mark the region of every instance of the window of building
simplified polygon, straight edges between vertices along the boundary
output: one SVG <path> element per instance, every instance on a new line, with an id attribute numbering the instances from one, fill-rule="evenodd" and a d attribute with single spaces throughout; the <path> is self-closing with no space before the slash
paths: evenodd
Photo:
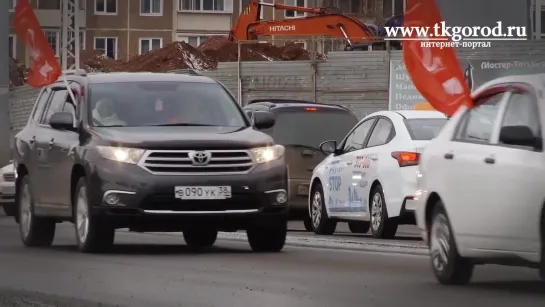
<path id="1" fill-rule="evenodd" d="M 118 8 L 118 1 L 116 0 L 95 0 L 95 14 L 103 15 L 106 14 L 117 14 Z"/>
<path id="2" fill-rule="evenodd" d="M 227 0 L 179 0 L 179 10 L 182 11 L 227 11 L 225 5 Z"/>
<path id="3" fill-rule="evenodd" d="M 17 44 L 16 40 L 16 36 L 14 35 L 9 35 L 9 48 L 8 53 L 9 51 L 9 57 L 12 58 L 16 58 L 16 44 Z"/>
<path id="4" fill-rule="evenodd" d="M 139 48 L 139 54 L 144 54 L 149 52 L 153 50 L 156 50 L 162 48 L 162 38 L 142 38 L 140 39 Z"/>
<path id="5" fill-rule="evenodd" d="M 43 31 L 47 39 L 49 44 L 53 50 L 55 55 L 55 56 L 59 57 L 60 43 L 60 32 L 57 30 L 45 30 Z"/>
<path id="6" fill-rule="evenodd" d="M 117 59 L 118 40 L 117 37 L 95 37 L 94 40 L 94 49 L 101 52 L 102 53 L 108 57 L 113 59 Z"/>
<path id="7" fill-rule="evenodd" d="M 406 6 L 406 0 L 384 0 L 383 3 L 383 11 L 384 17 L 388 18 L 394 16 L 400 15 L 404 13 Z"/>
<path id="8" fill-rule="evenodd" d="M 285 0 L 285 4 L 288 5 L 293 6 L 306 7 L 307 5 L 307 0 Z M 301 12 L 286 10 L 285 13 L 285 18 L 297 18 L 306 16 L 306 13 L 302 12 Z"/>
<path id="9" fill-rule="evenodd" d="M 193 46 L 193 47 L 197 47 L 208 39 L 210 35 L 190 35 L 186 36 L 178 36 L 177 40 L 179 41 L 183 41 Z M 212 34 L 215 35 L 222 35 L 220 34 Z"/>
<path id="10" fill-rule="evenodd" d="M 11 0 L 9 10 L 12 11 L 13 11 L 17 3 L 17 0 Z"/>
<path id="11" fill-rule="evenodd" d="M 163 1 L 161 0 L 140 0 L 140 15 L 163 15 Z"/>

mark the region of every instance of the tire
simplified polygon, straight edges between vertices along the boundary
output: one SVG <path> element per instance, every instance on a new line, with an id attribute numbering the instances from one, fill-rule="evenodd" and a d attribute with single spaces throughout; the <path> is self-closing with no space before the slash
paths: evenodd
<path id="1" fill-rule="evenodd" d="M 374 238 L 381 239 L 390 239 L 394 238 L 397 231 L 398 225 L 397 221 L 393 219 L 388 218 L 387 206 L 385 200 L 382 187 L 378 183 L 374 188 L 371 194 L 370 210 L 371 218 L 371 231 Z"/>
<path id="2" fill-rule="evenodd" d="M 217 239 L 218 231 L 211 229 L 191 229 L 183 231 L 183 235 L 184 239 L 187 245 L 192 248 L 204 248 L 213 246 Z"/>
<path id="3" fill-rule="evenodd" d="M 469 283 L 473 274 L 474 265 L 471 261 L 460 256 L 457 249 L 453 232 L 447 215 L 440 200 L 435 207 L 432 218 L 432 224 L 430 230 L 430 260 L 432 269 L 439 283 L 446 285 L 465 285 Z"/>
<path id="4" fill-rule="evenodd" d="M 6 216 L 13 217 L 15 216 L 17 212 L 17 208 L 16 208 L 15 204 L 7 204 L 3 205 L 3 210 Z"/>
<path id="5" fill-rule="evenodd" d="M 287 219 L 279 219 L 270 222 L 252 226 L 247 231 L 247 235 L 250 246 L 254 252 L 280 252 L 284 247 L 287 235 Z"/>
<path id="6" fill-rule="evenodd" d="M 364 234 L 368 232 L 371 226 L 371 223 L 362 221 L 362 222 L 351 221 L 347 223 L 351 232 L 357 234 Z"/>
<path id="7" fill-rule="evenodd" d="M 25 174 L 20 183 L 20 190 L 17 196 L 18 200 L 19 228 L 21 240 L 26 247 L 48 247 L 52 245 L 54 239 L 56 227 L 56 222 L 52 219 L 41 217 L 37 217 L 34 212 L 35 205 L 31 187 L 28 176 Z"/>
<path id="8" fill-rule="evenodd" d="M 90 214 L 92 206 L 89 200 L 88 193 L 88 187 L 85 176 L 79 179 L 75 189 L 73 203 L 73 216 L 78 250 L 83 253 L 100 253 L 110 251 L 113 246 L 115 235 L 115 228 L 99 216 Z"/>
<path id="9" fill-rule="evenodd" d="M 312 221 L 310 217 L 311 216 L 305 215 L 305 217 L 303 219 L 304 226 L 306 231 L 313 231 Z"/>
<path id="10" fill-rule="evenodd" d="M 337 221 L 330 219 L 327 213 L 324 197 L 323 188 L 321 184 L 317 183 L 314 187 L 312 191 L 312 197 L 310 207 L 312 226 L 315 233 L 319 235 L 331 235 L 336 231 Z"/>

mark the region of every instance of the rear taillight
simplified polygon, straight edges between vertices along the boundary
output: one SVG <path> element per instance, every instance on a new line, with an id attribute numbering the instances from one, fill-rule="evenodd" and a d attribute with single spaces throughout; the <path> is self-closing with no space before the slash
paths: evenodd
<path id="1" fill-rule="evenodd" d="M 397 160 L 400 167 L 411 166 L 413 166 L 418 165 L 420 156 L 420 154 L 416 152 L 415 152 L 396 151 L 398 152 L 392 152 L 391 156 Z"/>

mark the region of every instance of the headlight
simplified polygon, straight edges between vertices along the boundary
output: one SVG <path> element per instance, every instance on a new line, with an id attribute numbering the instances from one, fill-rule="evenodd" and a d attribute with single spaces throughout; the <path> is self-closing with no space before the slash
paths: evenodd
<path id="1" fill-rule="evenodd" d="M 107 159 L 111 160 L 125 163 L 134 164 L 138 163 L 138 162 L 144 153 L 146 151 L 142 149 L 128 148 L 119 147 L 101 146 L 96 146 L 97 150 L 101 156 Z"/>
<path id="2" fill-rule="evenodd" d="M 281 158 L 284 154 L 285 149 L 283 146 L 279 145 L 275 145 L 268 147 L 264 147 L 251 149 L 251 152 L 254 158 L 257 163 L 264 163 L 275 160 Z"/>

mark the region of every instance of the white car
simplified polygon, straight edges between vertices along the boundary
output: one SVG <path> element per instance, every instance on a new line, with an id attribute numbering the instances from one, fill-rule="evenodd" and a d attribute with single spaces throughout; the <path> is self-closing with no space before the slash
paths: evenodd
<path id="1" fill-rule="evenodd" d="M 335 141 L 328 141 L 321 144 L 320 149 L 330 155 L 314 169 L 311 181 L 311 192 L 309 196 L 309 213 L 311 217 L 313 229 L 316 234 L 334 234 L 337 221 L 348 221 L 350 230 L 354 233 L 367 233 L 370 227 L 374 238 L 394 238 L 399 224 L 415 224 L 413 209 L 405 205 L 407 199 L 412 198 L 416 189 L 417 177 L 417 168 L 420 153 L 430 140 L 436 136 L 447 121 L 446 117 L 441 113 L 434 111 L 382 111 L 371 114 L 358 123 L 338 146 Z"/>
<path id="2" fill-rule="evenodd" d="M 15 215 L 15 177 L 13 165 L 11 163 L 1 168 L 0 169 L 0 206 L 3 206 L 3 209 L 6 215 L 11 216 Z"/>
<path id="3" fill-rule="evenodd" d="M 526 266 L 540 269 L 541 277 L 545 279 L 545 155 L 543 151 L 543 140 L 545 121 L 545 74 L 543 75 L 506 77 L 489 82 L 474 93 L 474 101 L 479 105 L 472 109 L 463 107 L 452 117 L 439 135 L 426 148 L 420 160 L 417 197 L 409 202 L 416 203 L 417 224 L 425 241 L 429 242 L 432 268 L 437 280 L 443 284 L 468 284 L 471 278 L 474 266 L 487 263 Z"/>

